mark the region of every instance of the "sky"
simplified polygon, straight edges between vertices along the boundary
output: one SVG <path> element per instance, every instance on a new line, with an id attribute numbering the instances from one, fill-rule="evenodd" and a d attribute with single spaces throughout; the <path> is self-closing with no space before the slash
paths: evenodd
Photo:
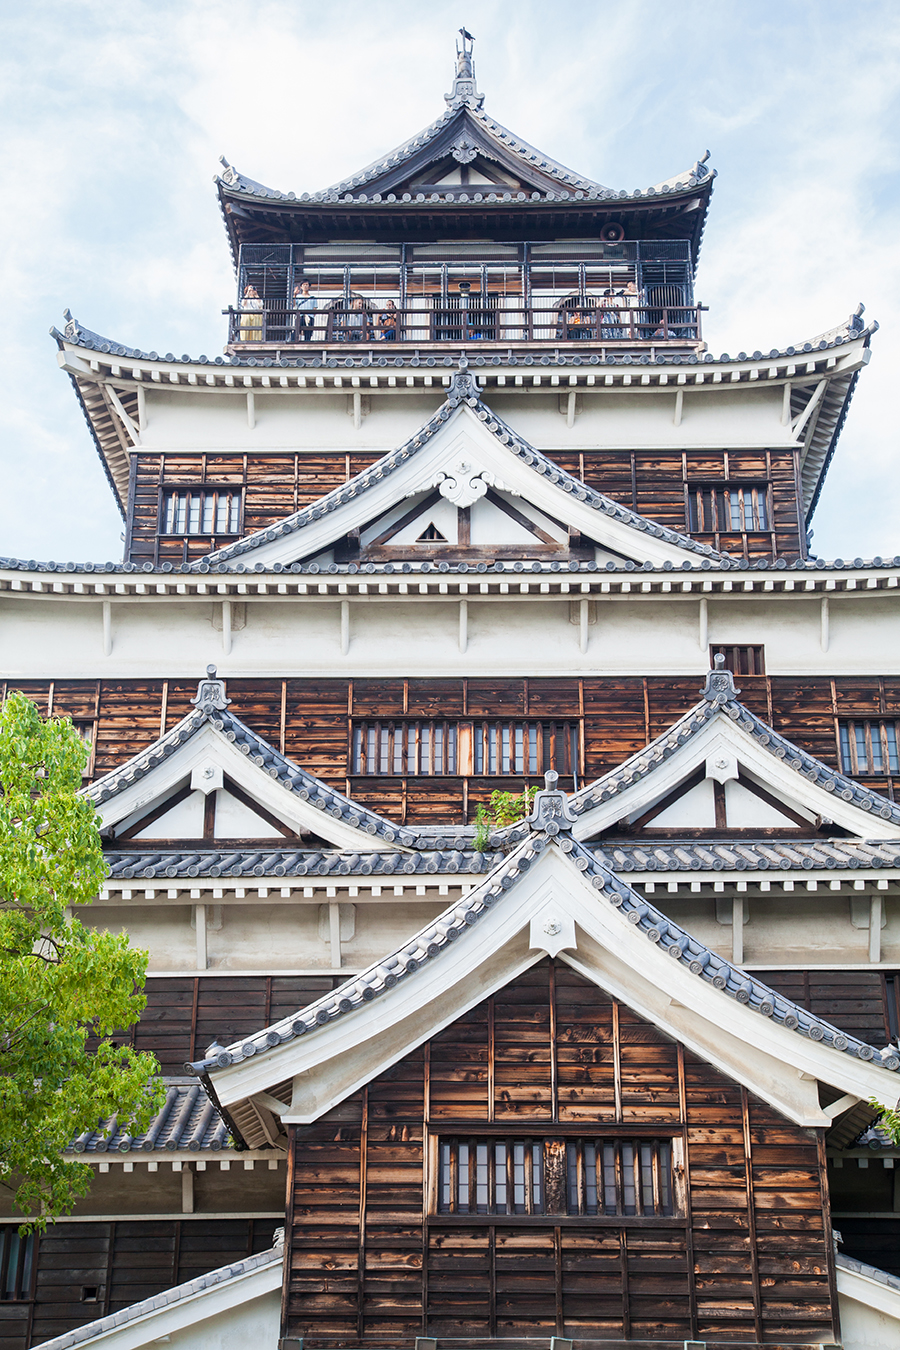
<path id="1" fill-rule="evenodd" d="M 0 0 L 0 110 L 2 137 L 0 436 L 0 555 L 55 560 L 121 558 L 123 524 L 49 332 L 67 307 L 87 327 L 119 343 L 152 351 L 216 355 L 222 348 L 235 283 L 212 180 L 221 154 L 248 176 L 283 191 L 315 191 L 359 169 L 439 116 L 453 75 L 455 31 L 463 24 L 475 35 L 476 76 L 490 115 L 554 158 L 611 188 L 643 188 L 688 168 L 708 149 L 718 175 L 700 261 L 697 295 L 709 307 L 704 332 L 713 354 L 800 343 L 844 320 L 861 300 L 880 325 L 813 522 L 815 553 L 826 558 L 900 554 L 900 470 L 894 390 L 900 359 L 900 195 L 898 176 L 900 5 L 896 0 L 681 0 L 453 0 L 314 0 L 78 0 Z"/>

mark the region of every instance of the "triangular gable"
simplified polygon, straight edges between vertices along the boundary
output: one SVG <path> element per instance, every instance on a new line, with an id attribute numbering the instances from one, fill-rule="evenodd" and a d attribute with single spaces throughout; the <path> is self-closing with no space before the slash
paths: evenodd
<path id="1" fill-rule="evenodd" d="M 625 834 L 642 830 L 648 838 L 668 820 L 669 827 L 687 834 L 692 826 L 727 831 L 729 810 L 732 829 L 762 832 L 771 827 L 788 835 L 799 830 L 827 835 L 832 825 L 858 839 L 896 840 L 900 831 L 900 807 L 814 758 L 768 726 L 739 702 L 732 675 L 718 666 L 709 674 L 702 700 L 662 735 L 617 768 L 575 794 L 570 803 L 576 822 L 572 832 L 580 839 L 594 839 L 625 821 L 630 822 Z M 725 810 L 725 820 L 716 825 L 716 794 Z"/>
<path id="2" fill-rule="evenodd" d="M 723 555 L 672 530 L 645 519 L 582 483 L 522 439 L 478 397 L 478 390 L 462 359 L 444 404 L 419 432 L 338 489 L 281 522 L 214 552 L 201 565 L 245 558 L 265 566 L 284 565 L 319 554 L 353 531 L 363 528 L 405 499 L 437 490 L 451 501 L 472 503 L 493 490 L 507 497 L 518 497 L 616 557 L 671 567 L 696 564 L 698 557 L 722 560 Z"/>
<path id="3" fill-rule="evenodd" d="M 897 1089 L 900 1053 L 891 1048 L 881 1053 L 810 1014 L 704 946 L 612 874 L 590 851 L 573 839 L 566 794 L 546 789 L 536 799 L 526 838 L 475 889 L 391 955 L 300 1012 L 191 1066 L 214 1084 L 217 1099 L 237 1123 L 253 1114 L 253 1099 L 288 1123 L 311 1122 L 547 954 L 557 956 L 803 1127 L 828 1126 L 832 1116 L 819 1105 L 817 1081 L 838 1090 L 841 1109 L 872 1096 L 887 1101 Z"/>
<path id="4" fill-rule="evenodd" d="M 341 192 L 365 184 L 367 195 L 401 194 L 404 190 L 439 186 L 452 169 L 466 169 L 475 164 L 478 177 L 505 190 L 518 190 L 546 192 L 563 186 L 574 189 L 602 188 L 600 184 L 568 169 L 521 139 L 491 118 L 478 106 L 466 103 L 448 112 L 404 143 L 343 181 L 329 187 L 328 192 Z M 464 191 L 469 179 L 463 174 L 464 181 L 452 184 Z"/>
<path id="5" fill-rule="evenodd" d="M 416 836 L 339 793 L 286 758 L 229 711 L 223 682 L 215 678 L 215 667 L 209 667 L 209 678 L 200 682 L 194 710 L 158 741 L 83 791 L 97 805 L 103 836 L 145 844 L 153 840 L 216 839 L 292 839 L 295 847 L 325 846 L 352 851 L 371 851 L 377 842 L 406 850 L 416 844 Z M 213 793 L 216 819 L 222 817 L 217 831 L 192 833 L 202 821 Z M 247 829 L 247 835 L 233 835 L 236 829 Z"/>

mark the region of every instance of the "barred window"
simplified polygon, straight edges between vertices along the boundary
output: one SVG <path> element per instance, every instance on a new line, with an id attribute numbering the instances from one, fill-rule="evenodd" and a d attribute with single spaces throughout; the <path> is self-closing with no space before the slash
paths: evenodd
<path id="1" fill-rule="evenodd" d="M 223 488 L 194 487 L 163 493 L 162 533 L 173 535 L 211 535 L 236 534 L 240 532 L 241 488 Z"/>
<path id="2" fill-rule="evenodd" d="M 26 1299 L 31 1296 L 31 1290 L 36 1240 L 34 1233 L 23 1238 L 19 1236 L 17 1226 L 5 1226 L 0 1229 L 0 1301 L 10 1301 Z"/>
<path id="3" fill-rule="evenodd" d="M 761 675 L 765 674 L 764 645 L 714 645 L 710 644 L 710 666 L 714 668 L 716 655 L 724 656 L 724 668 L 735 675 L 742 676 Z"/>
<path id="4" fill-rule="evenodd" d="M 351 775 L 449 775 L 494 777 L 511 775 L 538 776 L 550 768 L 565 776 L 578 776 L 580 757 L 580 727 L 578 722 L 504 721 L 451 722 L 434 720 L 410 721 L 370 721 L 354 723 L 351 735 Z"/>
<path id="5" fill-rule="evenodd" d="M 766 531 L 770 528 L 767 502 L 768 485 L 764 483 L 690 486 L 688 490 L 688 523 L 690 531 L 702 533 L 733 533 Z"/>
<path id="6" fill-rule="evenodd" d="M 476 776 L 539 775 L 552 768 L 564 776 L 578 774 L 579 724 L 575 722 L 521 722 L 491 721 L 473 723 L 473 772 Z"/>
<path id="7" fill-rule="evenodd" d="M 84 777 L 88 777 L 94 772 L 96 748 L 95 744 L 96 726 L 96 720 L 73 720 L 73 726 L 84 743 L 88 751 L 88 757 L 82 772 Z"/>
<path id="8" fill-rule="evenodd" d="M 882 774 L 894 775 L 900 773 L 900 757 L 898 753 L 898 723 L 893 720 L 849 720 L 839 722 L 840 754 L 842 771 L 851 775 Z"/>
<path id="9" fill-rule="evenodd" d="M 457 726 L 453 723 L 434 721 L 416 721 L 405 723 L 370 722 L 354 725 L 352 735 L 351 771 L 354 775 L 456 775 L 457 771 Z"/>
<path id="10" fill-rule="evenodd" d="M 512 1138 L 468 1139 L 456 1137 L 438 1140 L 438 1214 L 538 1215 L 543 1214 L 642 1216 L 673 1215 L 672 1140 L 596 1138 Z"/>

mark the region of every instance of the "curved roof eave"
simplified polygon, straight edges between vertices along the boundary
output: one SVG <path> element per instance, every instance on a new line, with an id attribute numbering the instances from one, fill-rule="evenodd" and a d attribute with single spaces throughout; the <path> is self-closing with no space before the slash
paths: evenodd
<path id="1" fill-rule="evenodd" d="M 545 850 L 558 848 L 601 899 L 618 909 L 635 935 L 639 933 L 661 947 L 697 977 L 723 994 L 798 1035 L 895 1072 L 900 1071 L 900 1054 L 893 1046 L 881 1051 L 847 1034 L 792 1002 L 699 941 L 614 874 L 587 847 L 574 838 L 566 794 L 546 788 L 538 794 L 525 827 L 525 836 L 469 893 L 388 956 L 295 1013 L 196 1062 L 184 1065 L 186 1072 L 212 1076 L 260 1055 L 267 1055 L 368 1005 L 437 961 L 459 941 L 477 941 L 478 924 L 495 906 L 515 904 L 514 890 Z"/>

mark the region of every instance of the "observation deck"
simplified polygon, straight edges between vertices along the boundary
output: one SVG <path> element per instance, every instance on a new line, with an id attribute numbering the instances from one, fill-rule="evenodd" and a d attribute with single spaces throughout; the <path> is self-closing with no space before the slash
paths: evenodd
<path id="1" fill-rule="evenodd" d="M 446 352 L 448 347 L 545 352 L 550 348 L 572 354 L 643 352 L 691 353 L 703 350 L 700 306 L 694 302 L 691 246 L 689 240 L 613 240 L 335 244 L 245 244 L 240 248 L 237 303 L 224 311 L 228 318 L 227 351 L 232 354 L 302 354 L 307 345 L 387 349 L 398 342 L 425 352 Z"/>

